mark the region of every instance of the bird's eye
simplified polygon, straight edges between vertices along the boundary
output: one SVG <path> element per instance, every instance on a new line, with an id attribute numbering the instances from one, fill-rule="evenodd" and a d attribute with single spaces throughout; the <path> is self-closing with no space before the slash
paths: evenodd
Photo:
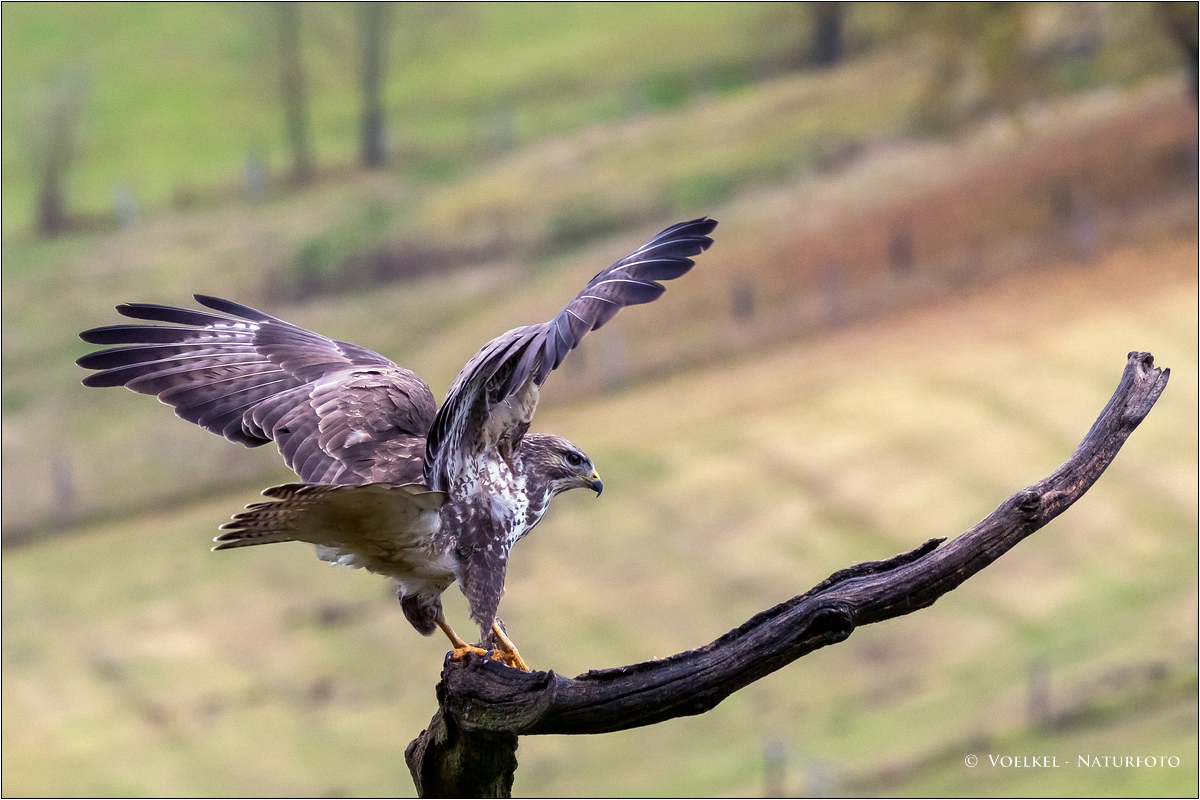
<path id="1" fill-rule="evenodd" d="M 567 454 L 566 459 L 569 465 L 573 467 L 579 467 L 583 462 L 583 458 L 577 453 L 571 452 Z"/>

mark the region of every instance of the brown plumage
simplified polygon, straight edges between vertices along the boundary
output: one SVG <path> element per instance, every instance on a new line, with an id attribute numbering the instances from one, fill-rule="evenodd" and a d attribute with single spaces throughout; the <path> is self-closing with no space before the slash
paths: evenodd
<path id="1" fill-rule="evenodd" d="M 376 572 L 394 579 L 405 617 L 424 635 L 441 626 L 459 652 L 471 650 L 445 623 L 439 595 L 455 580 L 461 585 L 484 640 L 495 635 L 509 664 L 525 665 L 495 621 L 511 547 L 538 523 L 555 494 L 574 488 L 603 488 L 592 462 L 579 448 L 561 437 L 527 433 L 542 383 L 588 332 L 602 326 L 623 306 L 651 302 L 665 290 L 658 281 L 678 278 L 694 266 L 691 257 L 708 248 L 715 221 L 703 218 L 669 227 L 640 249 L 599 273 L 550 321 L 511 330 L 482 347 L 461 370 L 439 411 L 425 382 L 372 350 L 331 339 L 243 305 L 199 294 L 194 297 L 207 311 L 146 304 L 118 305 L 122 316 L 163 324 L 123 324 L 87 330 L 80 336 L 89 343 L 114 346 L 79 358 L 80 366 L 98 371 L 83 380 L 87 386 L 121 386 L 160 398 L 182 418 L 249 447 L 275 442 L 286 462 L 303 481 L 265 490 L 271 501 L 253 504 L 223 527 L 217 550 L 286 541 L 311 542 L 322 560 Z"/>

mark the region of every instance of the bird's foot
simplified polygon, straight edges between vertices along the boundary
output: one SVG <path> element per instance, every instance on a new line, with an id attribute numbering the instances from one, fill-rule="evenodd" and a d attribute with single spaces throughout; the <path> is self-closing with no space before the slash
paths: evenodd
<path id="1" fill-rule="evenodd" d="M 449 653 L 449 657 L 453 660 L 460 660 L 464 659 L 469 655 L 475 655 L 486 658 L 492 657 L 492 652 L 479 647 L 464 644 L 456 647 Z"/>
<path id="2" fill-rule="evenodd" d="M 449 657 L 453 660 L 463 660 L 469 655 L 473 655 L 502 663 L 507 666 L 529 672 L 529 668 L 520 657 L 519 653 L 493 649 L 486 649 L 470 645 L 464 645 L 450 650 Z"/>
<path id="3" fill-rule="evenodd" d="M 488 657 L 505 664 L 510 667 L 526 672 L 531 671 L 514 647 L 511 651 L 503 650 L 497 650 L 489 651 Z"/>
<path id="4" fill-rule="evenodd" d="M 516 669 L 527 672 L 532 671 L 525 663 L 516 648 L 497 624 L 493 623 L 492 631 L 495 637 L 494 643 L 498 646 L 488 649 L 468 644 L 456 634 L 439 614 L 436 624 L 445 632 L 453 647 L 448 656 L 453 660 L 463 660 L 469 655 L 474 655 L 499 662 Z M 488 637 L 487 643 L 492 643 L 492 638 Z"/>

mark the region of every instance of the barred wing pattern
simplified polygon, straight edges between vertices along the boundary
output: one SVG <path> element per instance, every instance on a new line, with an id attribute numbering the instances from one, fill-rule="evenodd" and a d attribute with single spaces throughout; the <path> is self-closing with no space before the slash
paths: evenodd
<path id="1" fill-rule="evenodd" d="M 371 481 L 402 483 L 421 480 L 424 438 L 434 418 L 435 403 L 428 387 L 419 377 L 369 349 L 331 339 L 243 305 L 204 295 L 193 295 L 200 304 L 221 313 L 149 304 L 123 304 L 116 309 L 123 316 L 167 325 L 122 324 L 91 329 L 79 335 L 88 343 L 117 346 L 83 356 L 77 364 L 98 371 L 82 381 L 87 386 L 123 386 L 140 393 L 154 395 L 175 409 L 178 416 L 250 448 L 275 441 L 286 462 L 305 482 L 355 484 Z"/>
<path id="2" fill-rule="evenodd" d="M 514 450 L 527 429 L 537 401 L 537 389 L 587 333 L 606 324 L 622 307 L 652 302 L 666 290 L 659 281 L 678 279 L 694 265 L 692 258 L 713 244 L 709 235 L 718 224 L 714 219 L 700 218 L 669 227 L 633 253 L 598 273 L 554 318 L 545 323 L 517 328 L 497 337 L 480 349 L 460 371 L 433 423 L 425 452 L 424 469 L 426 483 L 433 489 L 446 490 L 462 456 L 489 446 L 499 446 L 501 450 Z"/>

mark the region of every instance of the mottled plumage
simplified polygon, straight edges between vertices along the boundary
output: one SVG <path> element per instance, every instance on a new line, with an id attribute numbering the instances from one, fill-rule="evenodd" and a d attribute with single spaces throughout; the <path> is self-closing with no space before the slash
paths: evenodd
<path id="1" fill-rule="evenodd" d="M 495 634 L 516 664 L 523 664 L 495 622 L 511 547 L 540 521 L 554 494 L 577 487 L 603 488 L 589 458 L 562 437 L 528 433 L 541 385 L 587 332 L 599 328 L 622 307 L 654 301 L 665 289 L 659 282 L 680 277 L 694 265 L 691 258 L 709 247 L 715 221 L 702 218 L 670 227 L 634 253 L 602 271 L 549 322 L 513 329 L 481 347 L 459 373 L 439 410 L 427 385 L 416 375 L 367 348 L 330 339 L 249 307 L 217 298 L 194 295 L 205 311 L 139 303 L 117 306 L 123 316 L 162 324 L 122 324 L 82 332 L 85 342 L 115 346 L 84 356 L 77 363 L 96 372 L 83 380 L 87 386 L 121 386 L 158 397 L 184 419 L 251 448 L 273 441 L 302 482 L 264 490 L 270 501 L 253 504 L 225 525 L 215 550 L 286 541 L 311 542 L 322 560 L 383 574 L 395 580 L 405 617 L 424 635 L 441 626 L 457 648 L 466 646 L 445 623 L 439 595 L 453 582 L 459 582 L 485 640 Z"/>

